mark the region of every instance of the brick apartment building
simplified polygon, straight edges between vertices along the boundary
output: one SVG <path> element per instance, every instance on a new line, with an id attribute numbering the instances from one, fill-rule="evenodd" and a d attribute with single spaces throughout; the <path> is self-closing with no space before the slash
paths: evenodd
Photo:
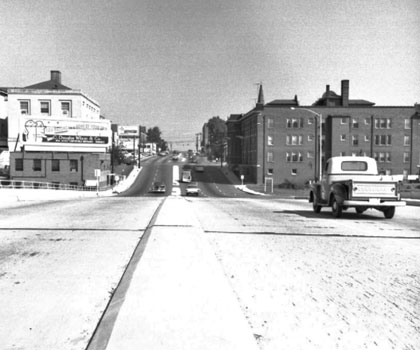
<path id="1" fill-rule="evenodd" d="M 61 82 L 61 73 L 57 71 L 51 71 L 51 79 L 43 82 L 22 88 L 0 88 L 0 92 L 6 97 L 2 102 L 2 108 L 7 119 L 7 149 L 10 153 L 10 179 L 15 180 L 22 180 L 42 182 L 50 182 L 77 185 L 84 185 L 89 181 L 95 181 L 95 169 L 101 169 L 100 182 L 105 183 L 110 172 L 110 157 L 109 148 L 111 144 L 111 123 L 100 116 L 100 106 L 96 101 L 80 90 L 75 90 L 64 86 Z"/>
<path id="2" fill-rule="evenodd" d="M 377 106 L 373 103 L 365 100 L 349 99 L 349 81 L 344 79 L 341 83 L 341 95 L 336 94 L 327 84 L 325 93 L 312 106 L 300 106 L 297 97 L 289 100 L 276 100 L 265 104 L 261 85 L 256 107 L 244 114 L 232 114 L 227 121 L 228 137 L 228 164 L 238 174 L 245 175 L 245 181 L 278 185 L 292 184 L 300 187 L 316 178 L 319 173 L 319 166 L 325 165 L 325 160 L 333 156 L 346 155 L 357 156 L 362 155 L 371 156 L 377 160 L 380 172 L 392 175 L 415 175 L 419 173 L 420 157 L 420 106 Z M 319 135 L 320 128 L 322 133 L 322 158 L 319 159 Z"/>

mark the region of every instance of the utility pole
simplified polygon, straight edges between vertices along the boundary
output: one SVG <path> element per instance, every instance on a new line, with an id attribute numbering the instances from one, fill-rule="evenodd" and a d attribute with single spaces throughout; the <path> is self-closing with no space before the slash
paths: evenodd
<path id="1" fill-rule="evenodd" d="M 141 125 L 139 125 L 138 129 L 139 133 L 138 150 L 138 166 L 140 169 L 141 162 L 141 158 L 140 160 L 141 156 Z"/>

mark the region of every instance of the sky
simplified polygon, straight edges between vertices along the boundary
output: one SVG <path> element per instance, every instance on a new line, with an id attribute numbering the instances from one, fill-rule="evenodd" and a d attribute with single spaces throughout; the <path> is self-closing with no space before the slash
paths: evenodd
<path id="1" fill-rule="evenodd" d="M 327 84 L 336 94 L 341 94 L 341 79 L 350 80 L 350 99 L 365 99 L 379 106 L 411 106 L 420 101 L 420 0 L 144 0 L 0 0 L 0 86 L 21 87 L 49 80 L 51 70 L 61 70 L 63 84 L 74 89 L 80 89 L 100 103 L 102 115 L 114 123 L 129 125 L 159 126 L 166 141 L 180 142 L 194 140 L 205 122 L 215 115 L 227 120 L 230 114 L 245 113 L 255 106 L 259 83 L 263 84 L 265 103 L 277 99 L 292 99 L 296 94 L 301 105 L 311 105 L 322 95 Z"/>

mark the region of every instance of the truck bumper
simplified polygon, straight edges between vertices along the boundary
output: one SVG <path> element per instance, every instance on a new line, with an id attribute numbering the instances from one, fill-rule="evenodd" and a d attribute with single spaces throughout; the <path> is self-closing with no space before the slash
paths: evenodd
<path id="1" fill-rule="evenodd" d="M 371 207 L 399 207 L 406 206 L 406 202 L 404 201 L 380 201 L 379 199 L 373 198 L 368 201 L 354 200 L 344 200 L 342 204 L 345 206 L 354 207 L 358 206 Z"/>

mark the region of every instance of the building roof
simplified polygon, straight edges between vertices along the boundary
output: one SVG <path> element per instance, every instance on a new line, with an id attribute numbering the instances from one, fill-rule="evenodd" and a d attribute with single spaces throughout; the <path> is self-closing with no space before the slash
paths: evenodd
<path id="1" fill-rule="evenodd" d="M 373 106 L 375 103 L 365 100 L 359 99 L 355 99 L 353 100 L 349 100 L 349 105 L 353 106 L 357 105 L 364 106 Z"/>
<path id="2" fill-rule="evenodd" d="M 33 89 L 52 90 L 70 90 L 72 89 L 68 87 L 63 85 L 60 83 L 54 80 L 50 80 L 28 86 L 24 87 L 27 89 Z"/>
<path id="3" fill-rule="evenodd" d="M 280 99 L 274 100 L 270 102 L 265 105 L 266 107 L 277 106 L 297 106 L 299 105 L 297 100 L 296 98 L 294 99 Z"/>
<path id="4" fill-rule="evenodd" d="M 231 114 L 228 119 L 228 120 L 226 121 L 231 122 L 237 121 L 242 118 L 243 114 Z"/>

